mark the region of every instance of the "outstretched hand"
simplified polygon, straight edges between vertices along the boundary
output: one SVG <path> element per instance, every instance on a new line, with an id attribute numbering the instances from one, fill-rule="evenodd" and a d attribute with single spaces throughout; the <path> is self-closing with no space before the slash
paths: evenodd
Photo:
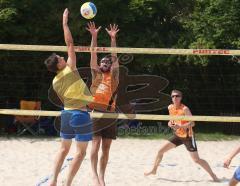
<path id="1" fill-rule="evenodd" d="M 94 22 L 90 22 L 86 25 L 88 25 L 88 27 L 86 27 L 86 31 L 87 29 L 91 34 L 93 37 L 96 37 L 98 33 L 101 28 L 101 26 L 97 28 L 96 27 Z"/>
<path id="2" fill-rule="evenodd" d="M 111 23 L 109 27 L 111 28 L 109 29 L 107 28 L 105 29 L 111 38 L 115 38 L 118 32 L 119 32 L 118 25 L 114 24 L 112 25 Z"/>
<path id="3" fill-rule="evenodd" d="M 63 23 L 64 25 L 68 24 L 68 18 L 69 12 L 67 7 L 64 11 L 63 16 Z"/>

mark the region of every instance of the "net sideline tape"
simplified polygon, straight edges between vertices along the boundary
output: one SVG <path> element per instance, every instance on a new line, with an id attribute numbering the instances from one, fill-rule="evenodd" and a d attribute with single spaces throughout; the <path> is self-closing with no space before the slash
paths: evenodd
<path id="1" fill-rule="evenodd" d="M 120 53 L 141 54 L 166 54 L 187 55 L 224 55 L 235 56 L 240 55 L 240 50 L 220 49 L 184 49 L 162 48 L 137 48 L 109 47 L 96 47 L 92 48 L 87 46 L 75 46 L 75 51 L 78 52 L 88 52 L 95 51 L 99 53 Z M 0 44 L 0 50 L 11 50 L 32 51 L 45 51 L 66 52 L 67 50 L 66 46 L 60 46 L 38 45 L 31 45 L 9 44 Z"/>
<path id="2" fill-rule="evenodd" d="M 164 120 L 166 121 L 171 120 L 175 120 L 196 121 L 217 122 L 240 122 L 240 117 L 224 116 L 177 116 L 163 115 L 143 114 L 129 114 L 115 113 L 117 114 L 111 113 L 90 112 L 91 117 L 94 118 L 110 118 L 123 119 L 127 119 L 134 120 L 132 119 L 141 120 L 151 120 L 160 121 Z M 0 109 L 0 114 L 7 115 L 12 115 L 33 116 L 60 116 L 61 112 L 59 111 L 51 111 L 33 110 L 29 110 L 9 109 Z"/>

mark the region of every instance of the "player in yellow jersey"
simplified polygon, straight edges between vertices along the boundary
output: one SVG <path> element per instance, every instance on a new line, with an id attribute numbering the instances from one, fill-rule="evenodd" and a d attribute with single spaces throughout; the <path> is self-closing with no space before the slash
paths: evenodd
<path id="1" fill-rule="evenodd" d="M 194 122 L 184 121 L 168 121 L 168 126 L 174 130 L 174 136 L 167 141 L 160 149 L 158 152 L 154 165 L 151 171 L 145 173 L 145 177 L 152 174 L 156 174 L 157 169 L 162 159 L 164 154 L 168 151 L 174 148 L 183 144 L 184 144 L 194 162 L 198 164 L 206 171 L 207 171 L 214 181 L 218 182 L 219 180 L 215 174 L 213 172 L 208 163 L 204 160 L 200 158 L 197 149 L 197 147 L 192 127 L 196 124 Z M 178 90 L 173 90 L 171 93 L 172 100 L 172 104 L 168 106 L 169 114 L 173 116 L 190 116 L 192 115 L 190 109 L 181 102 L 182 98 L 182 92 Z"/>
<path id="2" fill-rule="evenodd" d="M 48 70 L 57 73 L 53 81 L 53 88 L 64 105 L 64 109 L 61 113 L 61 124 L 60 135 L 62 139 L 60 149 L 56 157 L 55 164 L 54 162 L 53 178 L 51 181 L 50 186 L 57 186 L 57 178 L 62 166 L 63 162 L 65 158 L 68 153 L 72 143 L 72 138 L 75 138 L 76 142 L 76 153 L 74 157 L 70 166 L 65 185 L 70 186 L 74 177 L 78 170 L 85 156 L 88 143 L 92 138 L 92 122 L 89 114 L 87 111 L 87 105 L 94 100 L 89 90 L 84 82 L 81 78 L 77 70 L 76 65 L 76 56 L 74 48 L 74 44 L 72 36 L 68 26 L 68 9 L 65 9 L 63 16 L 63 24 L 64 36 L 67 47 L 68 57 L 67 61 L 64 60 L 64 58 L 59 56 L 60 55 L 52 54 L 45 62 L 46 66 Z"/>

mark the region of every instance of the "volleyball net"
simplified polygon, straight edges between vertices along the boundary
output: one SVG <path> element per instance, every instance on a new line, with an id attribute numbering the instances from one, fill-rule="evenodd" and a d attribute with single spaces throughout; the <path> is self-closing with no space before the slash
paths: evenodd
<path id="1" fill-rule="evenodd" d="M 195 121 L 216 122 L 240 122 L 240 117 L 224 116 L 226 117 L 220 116 L 176 116 L 164 115 L 144 114 L 133 114 L 113 113 L 112 113 L 90 112 L 91 117 L 94 118 L 104 118 L 117 119 L 138 120 L 144 120 L 163 121 L 167 121 L 172 120 L 176 121 L 180 120 L 191 121 Z M 57 117 L 60 116 L 61 112 L 59 111 L 52 111 L 32 110 L 28 110 L 8 109 L 0 109 L 0 114 L 5 115 L 11 115 L 32 116 L 53 116 Z"/>
<path id="2" fill-rule="evenodd" d="M 230 123 L 240 123 L 239 111 L 240 107 L 239 101 L 240 95 L 239 70 L 238 57 L 240 54 L 240 50 L 222 49 L 178 49 L 156 48 L 120 48 L 100 47 L 92 48 L 85 46 L 76 46 L 75 49 L 77 53 L 88 53 L 92 51 L 105 54 L 113 52 L 120 54 L 143 54 L 141 55 L 136 55 L 131 59 L 131 63 L 122 63 L 128 68 L 131 79 L 133 75 L 139 76 L 139 74 L 149 74 L 149 76 L 144 76 L 144 79 L 151 79 L 150 76 L 161 76 L 161 78 L 166 80 L 165 84 L 159 90 L 164 98 L 164 102 L 159 110 L 155 109 L 151 110 L 145 114 L 129 114 L 119 113 L 115 114 L 109 113 L 91 113 L 92 118 L 111 118 L 131 120 L 165 121 L 170 120 L 179 120 Z M 52 81 L 53 75 L 46 70 L 43 64 L 44 59 L 48 56 L 50 52 L 66 52 L 66 46 L 27 45 L 4 44 L 0 44 L 0 50 L 2 54 L 0 55 L 1 67 L 4 72 L 1 78 L 0 85 L 2 89 L 0 97 L 1 101 L 0 115 L 20 115 L 53 116 L 55 117 L 60 115 L 59 111 L 49 111 L 53 108 L 55 110 L 58 109 L 49 102 L 47 93 Z M 169 91 L 175 88 L 184 91 L 184 100 L 193 112 L 195 116 L 169 116 L 166 110 L 167 106 L 170 101 Z M 31 99 L 40 100 L 45 103 L 41 111 L 25 110 L 18 110 L 16 105 L 10 106 L 11 99 L 17 100 L 24 99 Z M 89 66 L 89 54 L 81 54 L 84 56 L 77 56 L 79 61 L 84 61 L 81 68 L 85 68 Z M 202 64 L 207 58 L 213 58 L 217 61 L 206 66 L 195 63 L 191 63 L 191 60 L 198 60 Z M 139 103 L 143 109 L 144 104 L 140 101 Z M 17 65 L 18 71 L 13 71 Z M 140 62 L 146 60 L 146 64 Z M 167 62 L 170 66 L 165 66 Z M 144 98 L 141 95 L 139 99 Z M 8 103 L 6 107 L 6 99 Z M 15 61 L 14 57 L 18 58 Z M 151 94 L 153 92 L 147 91 Z"/>
<path id="3" fill-rule="evenodd" d="M 240 50 L 220 49 L 182 49 L 160 48 L 124 48 L 120 47 L 116 48 L 106 47 L 97 47 L 79 46 L 75 46 L 75 52 L 88 52 L 95 51 L 99 53 L 120 53 L 141 54 L 154 54 L 159 55 L 163 54 L 180 55 L 220 55 L 235 56 L 240 55 Z M 36 45 L 29 45 L 7 44 L 0 44 L 0 50 L 9 50 L 30 51 L 43 51 L 62 52 L 66 52 L 66 46 L 58 46 Z"/>

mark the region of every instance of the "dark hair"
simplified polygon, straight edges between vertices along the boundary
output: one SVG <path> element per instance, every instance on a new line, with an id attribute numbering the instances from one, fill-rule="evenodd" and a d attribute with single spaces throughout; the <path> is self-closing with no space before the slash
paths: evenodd
<path id="1" fill-rule="evenodd" d="M 44 62 L 44 63 L 46 66 L 48 70 L 48 71 L 55 72 L 55 74 L 58 70 L 57 63 L 58 65 L 58 59 L 56 54 L 54 53 L 50 55 Z"/>
<path id="2" fill-rule="evenodd" d="M 180 91 L 175 89 L 171 91 L 171 94 L 175 92 L 176 93 L 177 93 L 182 97 L 183 97 L 183 93 Z"/>
<path id="3" fill-rule="evenodd" d="M 109 54 L 105 56 L 99 61 L 100 64 L 103 58 L 104 60 L 104 58 L 110 61 L 111 64 L 115 62 L 117 59 L 117 57 L 113 56 L 110 54 Z"/>

